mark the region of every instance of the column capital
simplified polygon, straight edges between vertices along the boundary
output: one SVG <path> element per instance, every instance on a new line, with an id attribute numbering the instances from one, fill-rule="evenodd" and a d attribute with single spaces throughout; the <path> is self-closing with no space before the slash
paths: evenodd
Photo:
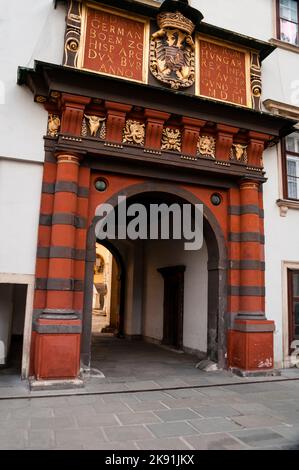
<path id="1" fill-rule="evenodd" d="M 56 153 L 56 157 L 57 161 L 58 164 L 65 163 L 70 163 L 75 164 L 79 166 L 80 165 L 80 161 L 82 158 L 82 156 L 78 154 L 65 152 L 58 152 L 60 153 Z"/>
<path id="2" fill-rule="evenodd" d="M 260 186 L 261 183 L 259 181 L 252 179 L 245 179 L 240 181 L 240 190 L 259 190 Z"/>

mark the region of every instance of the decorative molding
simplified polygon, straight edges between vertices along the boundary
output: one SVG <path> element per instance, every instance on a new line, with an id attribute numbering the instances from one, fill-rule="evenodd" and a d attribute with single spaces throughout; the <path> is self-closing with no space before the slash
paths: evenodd
<path id="1" fill-rule="evenodd" d="M 215 159 L 216 157 L 215 152 L 216 154 L 216 139 L 211 136 L 204 135 L 199 137 L 197 147 L 197 154 L 201 156 L 210 157 Z"/>
<path id="2" fill-rule="evenodd" d="M 282 49 L 289 50 L 287 51 L 293 52 L 298 54 L 299 52 L 299 46 L 294 45 L 281 40 L 275 38 L 271 38 L 269 41 L 269 43 Z"/>
<path id="3" fill-rule="evenodd" d="M 277 205 L 280 209 L 280 213 L 281 217 L 286 217 L 288 213 L 289 209 L 299 210 L 299 199 L 298 201 L 294 200 L 283 199 L 279 199 L 276 203 Z"/>
<path id="4" fill-rule="evenodd" d="M 135 120 L 129 119 L 128 121 L 127 119 L 123 132 L 123 143 L 126 143 L 140 146 L 144 146 L 145 140 L 145 124 Z"/>
<path id="5" fill-rule="evenodd" d="M 253 109 L 258 110 L 262 109 L 261 97 L 262 93 L 262 74 L 260 60 L 258 52 L 251 52 L 251 62 L 250 71 L 251 91 L 252 105 Z"/>
<path id="6" fill-rule="evenodd" d="M 179 129 L 175 129 L 167 127 L 163 129 L 161 150 L 164 150 L 181 152 L 181 132 Z"/>
<path id="7" fill-rule="evenodd" d="M 74 67 L 78 67 L 78 61 L 80 45 L 81 36 L 82 16 L 82 3 L 78 1 L 74 0 L 69 0 L 69 7 L 66 19 L 66 28 L 64 48 L 64 52 L 63 65 L 68 66 Z"/>
<path id="8" fill-rule="evenodd" d="M 267 111 L 271 112 L 272 114 L 279 115 L 299 121 L 299 107 L 269 99 L 268 99 L 263 102 L 263 104 Z M 296 123 L 295 126 L 296 128 Z"/>

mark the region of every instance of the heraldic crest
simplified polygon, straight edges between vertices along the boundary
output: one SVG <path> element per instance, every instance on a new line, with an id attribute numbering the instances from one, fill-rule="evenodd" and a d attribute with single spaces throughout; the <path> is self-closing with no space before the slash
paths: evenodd
<path id="1" fill-rule="evenodd" d="M 166 0 L 162 6 L 157 17 L 157 22 L 160 29 L 152 35 L 151 41 L 150 62 L 150 69 L 155 78 L 174 89 L 186 88 L 192 86 L 195 80 L 195 45 L 192 36 L 198 21 L 194 22 L 194 9 L 190 7 L 186 1 L 182 1 Z M 189 17 L 185 16 L 186 11 Z M 170 11 L 166 10 L 168 6 Z M 196 11 L 198 17 L 199 12 Z"/>

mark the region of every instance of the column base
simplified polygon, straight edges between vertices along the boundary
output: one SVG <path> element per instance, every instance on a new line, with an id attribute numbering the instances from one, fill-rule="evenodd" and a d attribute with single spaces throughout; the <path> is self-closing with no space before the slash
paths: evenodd
<path id="1" fill-rule="evenodd" d="M 233 370 L 239 371 L 245 374 L 251 373 L 255 374 L 259 373 L 264 374 L 268 371 L 273 372 L 274 366 L 274 350 L 273 345 L 275 325 L 273 321 L 262 320 L 245 320 L 236 318 L 234 328 L 228 332 L 228 367 Z"/>
<path id="2" fill-rule="evenodd" d="M 40 318 L 35 326 L 36 336 L 34 370 L 34 374 L 37 381 L 42 381 L 73 380 L 79 378 L 80 370 L 80 360 L 81 320 L 46 320 Z"/>
<path id="3" fill-rule="evenodd" d="M 84 383 L 82 379 L 59 380 L 36 380 L 34 379 L 29 381 L 29 386 L 31 391 L 57 391 L 62 390 L 79 389 L 84 388 Z"/>
<path id="4" fill-rule="evenodd" d="M 277 377 L 281 376 L 281 372 L 280 371 L 276 369 L 268 370 L 263 370 L 247 371 L 236 368 L 230 368 L 230 371 L 235 375 L 239 376 L 240 377 L 249 378 L 270 377 Z"/>

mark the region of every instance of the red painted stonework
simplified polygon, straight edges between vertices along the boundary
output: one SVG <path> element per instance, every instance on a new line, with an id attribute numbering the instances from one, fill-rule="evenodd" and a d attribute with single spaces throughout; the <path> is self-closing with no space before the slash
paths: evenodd
<path id="1" fill-rule="evenodd" d="M 219 124 L 217 126 L 217 131 L 216 154 L 216 159 L 221 160 L 228 161 L 229 159 L 234 137 L 234 135 L 238 133 L 239 130 L 240 129 L 225 125 Z"/>
<path id="2" fill-rule="evenodd" d="M 200 80 L 200 94 L 204 96 L 245 106 L 248 104 L 247 88 L 248 78 L 246 75 L 247 68 L 245 52 L 221 45 L 211 41 L 199 39 L 199 56 Z"/>
<path id="3" fill-rule="evenodd" d="M 125 125 L 126 117 L 126 113 L 128 113 L 133 107 L 121 104 L 112 102 L 106 102 L 107 116 L 107 130 L 106 137 L 107 141 L 112 142 L 121 143 L 123 136 L 123 129 Z"/>
<path id="4" fill-rule="evenodd" d="M 38 334 L 36 337 L 35 364 L 35 373 L 37 380 L 44 379 L 50 380 L 53 379 L 70 379 L 75 378 L 79 375 L 80 361 L 80 334 L 63 334 Z"/>
<path id="5" fill-rule="evenodd" d="M 182 136 L 182 153 L 188 155 L 197 155 L 197 147 L 200 131 L 200 129 L 207 123 L 204 121 L 183 117 L 182 120 L 183 129 Z"/>
<path id="6" fill-rule="evenodd" d="M 154 149 L 160 150 L 161 146 L 161 142 L 164 124 L 166 120 L 168 120 L 170 116 L 169 114 L 154 110 L 146 109 L 144 114 L 146 118 L 146 136 L 145 147 L 149 148 Z"/>
<path id="7" fill-rule="evenodd" d="M 143 81 L 143 63 L 146 52 L 144 46 L 145 22 L 99 9 L 87 8 L 87 19 L 85 37 L 85 47 L 82 68 L 101 73 L 138 81 Z"/>
<path id="8" fill-rule="evenodd" d="M 237 368 L 244 371 L 260 371 L 273 369 L 274 365 L 273 334 L 271 331 L 261 332 L 245 332 L 233 330 L 228 333 L 228 366 L 232 368 Z M 274 326 L 274 322 L 261 322 L 246 321 L 242 322 L 237 322 L 239 326 L 241 323 L 254 326 Z"/>
<path id="9" fill-rule="evenodd" d="M 273 364 L 273 332 L 270 327 L 273 323 L 264 320 L 265 297 L 261 294 L 265 281 L 262 267 L 241 269 L 238 264 L 252 262 L 262 263 L 264 259 L 264 247 L 261 240 L 247 241 L 248 232 L 262 237 L 264 230 L 262 214 L 263 196 L 257 181 L 243 180 L 228 190 L 222 187 L 191 184 L 180 185 L 170 179 L 166 182 L 174 189 L 183 189 L 195 196 L 211 211 L 218 224 L 228 251 L 229 267 L 227 274 L 227 286 L 231 293 L 227 298 L 227 315 L 235 316 L 243 312 L 262 318 L 258 321 L 252 320 L 242 323 L 237 319 L 231 326 L 228 343 L 229 366 L 249 370 L 270 369 L 270 358 Z M 45 249 L 62 248 L 85 251 L 88 230 L 94 217 L 97 206 L 107 201 L 118 193 L 131 187 L 153 181 L 142 176 L 131 176 L 127 174 L 101 172 L 84 165 L 84 137 L 76 148 L 82 149 L 82 155 L 70 152 L 53 153 L 52 158 L 45 162 L 43 182 L 47 188 L 61 182 L 60 187 L 70 188 L 72 184 L 81 189 L 78 193 L 69 189 L 42 193 L 41 212 L 44 218 L 50 218 L 50 223 L 39 227 L 38 246 Z M 135 118 L 146 124 L 145 135 L 145 148 L 160 152 L 163 127 L 173 124 L 182 130 L 182 154 L 196 156 L 199 136 L 206 134 L 216 136 L 216 163 L 228 162 L 232 144 L 239 141 L 239 135 L 248 145 L 248 165 L 260 166 L 262 153 L 269 136 L 253 132 L 242 133 L 238 128 L 223 124 L 217 124 L 182 116 L 173 116 L 160 110 L 136 108 L 127 104 L 101 100 L 96 104 L 89 98 L 63 94 L 61 100 L 62 133 L 80 136 L 83 116 L 88 108 L 90 113 L 96 112 L 106 118 L 106 141 L 122 145 L 123 131 L 126 119 Z M 85 268 L 85 259 L 76 260 L 69 257 L 44 257 L 37 258 L 36 278 L 44 280 L 35 291 L 34 308 L 42 312 L 50 310 L 65 310 L 75 314 L 83 311 L 84 291 L 71 287 L 73 281 L 84 286 Z M 75 378 L 79 372 L 80 350 L 80 333 L 65 332 L 65 327 L 75 325 L 81 327 L 81 320 L 48 321 L 44 323 L 42 314 L 36 325 L 46 324 L 63 328 L 61 333 L 41 333 L 34 330 L 31 354 L 31 372 L 39 379 Z M 81 221 L 79 225 L 72 221 L 63 223 L 51 220 L 56 214 L 73 216 Z M 96 179 L 104 176 L 108 184 L 106 192 L 95 191 L 94 183 Z M 211 197 L 214 192 L 221 194 L 222 204 L 217 207 L 212 204 Z M 55 283 L 58 278 L 66 282 L 66 288 Z M 247 207 L 257 207 L 257 212 L 245 212 Z M 248 295 L 246 289 L 257 289 L 257 295 L 254 291 Z M 47 281 L 55 281 L 49 290 Z M 238 292 L 238 288 L 245 289 L 241 296 Z M 249 331 L 252 326 L 261 331 Z"/>

